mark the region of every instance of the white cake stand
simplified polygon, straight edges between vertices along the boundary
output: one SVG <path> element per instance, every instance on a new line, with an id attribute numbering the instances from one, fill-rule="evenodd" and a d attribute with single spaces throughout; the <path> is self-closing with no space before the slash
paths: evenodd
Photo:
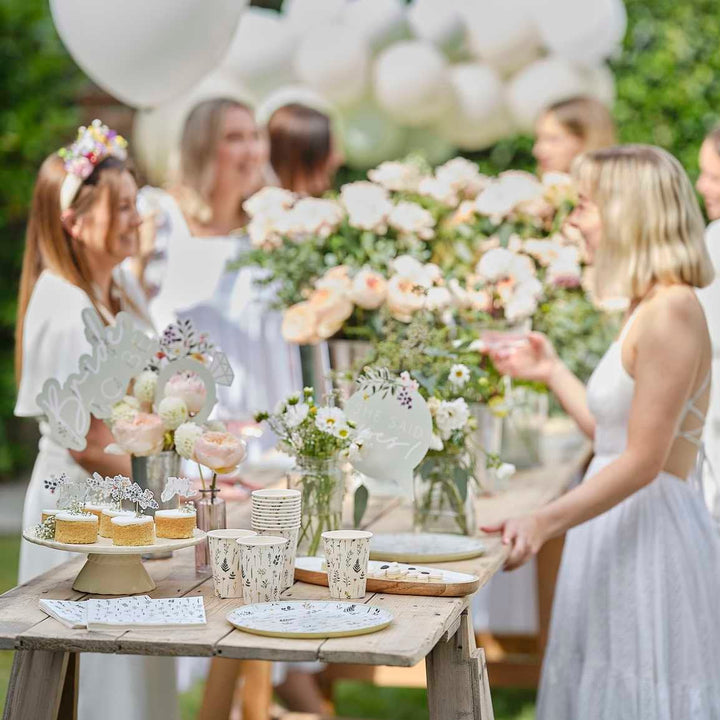
<path id="1" fill-rule="evenodd" d="M 142 562 L 143 555 L 167 552 L 198 544 L 206 539 L 206 533 L 195 528 L 192 538 L 182 539 L 173 539 L 157 538 L 155 544 L 140 546 L 114 546 L 111 539 L 99 537 L 97 542 L 92 544 L 69 544 L 38 538 L 33 527 L 23 531 L 23 538 L 32 543 L 54 549 L 87 554 L 87 560 L 75 579 L 72 588 L 80 592 L 107 595 L 126 595 L 147 592 L 157 587 Z"/>

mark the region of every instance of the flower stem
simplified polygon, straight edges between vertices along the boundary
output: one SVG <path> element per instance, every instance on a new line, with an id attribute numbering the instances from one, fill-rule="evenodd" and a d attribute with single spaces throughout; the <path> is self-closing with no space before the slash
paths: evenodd
<path id="1" fill-rule="evenodd" d="M 202 466 L 198 463 L 198 468 L 201 480 L 202 488 L 204 490 L 206 490 L 206 486 L 202 470 Z"/>

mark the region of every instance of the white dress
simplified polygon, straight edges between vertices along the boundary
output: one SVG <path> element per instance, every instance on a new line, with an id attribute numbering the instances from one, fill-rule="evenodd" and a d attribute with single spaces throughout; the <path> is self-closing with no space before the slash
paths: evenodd
<path id="1" fill-rule="evenodd" d="M 81 315 L 82 310 L 93 307 L 89 297 L 80 289 L 56 275 L 46 270 L 40 276 L 33 290 L 26 314 L 23 335 L 23 368 L 15 412 L 17 416 L 41 418 L 42 413 L 35 401 L 46 379 L 54 377 L 62 383 L 71 373 L 76 372 L 79 357 L 92 349 L 85 336 Z M 78 711 L 78 720 L 96 720 L 100 708 L 103 720 L 153 720 L 160 717 L 172 720 L 177 717 L 177 705 L 174 662 L 173 658 L 149 658 L 138 656 L 81 654 Z M 23 509 L 23 528 L 39 523 L 42 509 L 55 507 L 55 498 L 43 487 L 43 480 L 54 474 L 62 473 L 81 478 L 89 474 L 73 460 L 68 451 L 50 439 L 48 423 L 40 421 L 41 439 Z M 20 553 L 19 582 L 23 583 L 70 559 L 77 558 L 76 554 L 57 551 L 23 541 Z M 140 297 L 139 293 L 127 288 L 135 303 Z"/>
<path id="2" fill-rule="evenodd" d="M 708 461 L 704 476 L 704 491 L 706 502 L 717 522 L 720 523 L 720 221 L 715 221 L 709 225 L 706 231 L 706 244 L 716 272 L 716 279 L 707 287 L 697 291 L 697 295 L 703 306 L 713 346 L 712 376 L 713 380 L 704 433 L 704 443 Z"/>
<path id="3" fill-rule="evenodd" d="M 543 667 L 537 714 L 539 720 L 720 720 L 720 539 L 698 489 L 690 483 L 663 471 L 652 482 L 610 510 L 568 531 L 556 589 L 549 642 Z M 595 455 L 585 477 L 593 475 L 624 452 L 634 383 L 621 364 L 621 344 L 631 320 L 599 364 L 587 386 L 588 405 L 596 420 Z M 706 383 L 687 404 L 684 412 L 701 416 L 694 404 L 706 389 Z M 699 445 L 696 434 L 678 432 L 685 439 Z"/>

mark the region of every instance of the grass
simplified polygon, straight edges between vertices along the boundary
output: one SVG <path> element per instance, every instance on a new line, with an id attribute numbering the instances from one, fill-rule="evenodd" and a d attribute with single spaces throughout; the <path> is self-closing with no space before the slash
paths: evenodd
<path id="1" fill-rule="evenodd" d="M 428 716 L 425 689 L 376 687 L 363 683 L 346 681 L 337 683 L 335 690 L 335 702 L 338 715 L 351 718 L 362 718 L 366 720 L 427 720 Z M 535 692 L 530 690 L 508 689 L 493 690 L 493 702 L 496 720 L 532 720 L 534 715 Z M 4 592 L 16 584 L 19 548 L 19 538 L 12 536 L 0 536 L 0 592 Z M 202 700 L 202 682 L 180 696 L 181 720 L 195 720 Z M 0 651 L 0 708 L 4 706 L 6 692 L 12 661 L 12 651 Z"/>

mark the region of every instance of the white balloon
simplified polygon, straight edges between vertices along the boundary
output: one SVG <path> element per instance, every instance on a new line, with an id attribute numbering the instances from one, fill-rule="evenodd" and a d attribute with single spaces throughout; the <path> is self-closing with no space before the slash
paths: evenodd
<path id="1" fill-rule="evenodd" d="M 466 23 L 470 50 L 479 59 L 489 63 L 506 75 L 523 67 L 538 57 L 541 49 L 537 29 L 530 11 L 534 0 L 477 0 L 461 7 Z M 586 5 L 582 0 L 578 0 L 578 5 Z"/>
<path id="2" fill-rule="evenodd" d="M 363 103 L 344 114 L 340 119 L 341 135 L 346 163 L 352 167 L 359 169 L 366 169 L 376 166 L 383 161 L 401 157 L 404 153 L 406 132 L 373 104 Z"/>
<path id="3" fill-rule="evenodd" d="M 533 4 L 533 9 L 540 35 L 545 45 L 551 52 L 574 62 L 590 65 L 596 64 L 608 58 L 620 46 L 628 23 L 623 0 L 592 0 L 592 2 L 580 2 L 576 0 L 536 0 Z"/>
<path id="4" fill-rule="evenodd" d="M 250 104 L 253 100 L 251 94 L 233 78 L 217 70 L 205 78 L 187 93 L 180 97 L 149 110 L 143 110 L 136 113 L 132 133 L 131 152 L 150 182 L 155 185 L 165 185 L 171 178 L 173 171 L 177 170 L 180 140 L 185 121 L 191 110 L 202 101 L 217 98 L 227 98 Z"/>
<path id="5" fill-rule="evenodd" d="M 441 164 L 451 157 L 456 154 L 456 147 L 449 141 L 441 136 L 434 127 L 417 127 L 408 129 L 406 136 L 405 153 L 417 153 L 423 156 L 431 166 L 435 166 Z"/>
<path id="6" fill-rule="evenodd" d="M 490 146 L 499 140 L 511 134 L 514 129 L 506 106 L 504 85 L 498 73 L 488 65 L 477 63 L 468 63 L 452 66 L 450 74 L 455 99 L 453 112 L 448 114 L 439 124 L 437 132 L 463 150 L 479 150 Z"/>
<path id="7" fill-rule="evenodd" d="M 319 25 L 334 22 L 341 20 L 345 8 L 346 0 L 285 0 L 283 7 L 283 12 L 287 25 L 293 33 L 301 35 Z"/>
<path id="8" fill-rule="evenodd" d="M 50 0 L 50 6 L 55 26 L 64 44 L 78 65 L 101 87 L 126 104 L 137 107 L 150 107 L 173 98 L 190 88 L 219 63 L 228 47 L 247 0 L 138 0 Z"/>
<path id="9" fill-rule="evenodd" d="M 379 50 L 394 42 L 404 39 L 410 34 L 407 26 L 406 7 L 402 0 L 355 0 L 346 4 L 343 16 L 343 22 L 363 35 L 371 48 L 375 51 Z"/>
<path id="10" fill-rule="evenodd" d="M 583 69 L 582 73 L 586 80 L 587 84 L 587 93 L 591 96 L 599 100 L 610 108 L 613 105 L 616 97 L 615 86 L 615 80 L 613 72 L 608 66 L 603 64 L 599 66 Z"/>
<path id="11" fill-rule="evenodd" d="M 288 104 L 297 103 L 313 108 L 328 115 L 332 121 L 336 122 L 336 112 L 333 106 L 321 95 L 311 88 L 301 85 L 289 85 L 278 88 L 268 95 L 257 105 L 255 115 L 257 123 L 264 126 L 276 110 Z"/>
<path id="12" fill-rule="evenodd" d="M 465 35 L 465 24 L 457 3 L 449 0 L 415 0 L 408 10 L 408 21 L 411 31 L 417 38 L 429 41 L 447 52 L 458 51 L 464 43 Z"/>
<path id="13" fill-rule="evenodd" d="M 561 58 L 549 57 L 533 63 L 514 76 L 509 83 L 507 89 L 508 104 L 516 122 L 521 129 L 531 131 L 537 118 L 545 108 L 556 102 L 576 96 L 587 94 L 588 86 L 587 80 L 577 68 Z"/>
<path id="14" fill-rule="evenodd" d="M 296 38 L 282 16 L 275 11 L 254 7 L 250 7 L 240 20 L 231 44 L 221 66 L 258 94 L 264 94 L 280 86 L 294 82 L 293 59 L 297 44 Z"/>
<path id="15" fill-rule="evenodd" d="M 376 98 L 380 107 L 398 122 L 412 126 L 426 125 L 440 119 L 449 109 L 451 102 L 451 94 L 447 62 L 437 48 L 425 41 L 403 41 L 384 50 L 376 60 L 373 79 Z"/>
<path id="16" fill-rule="evenodd" d="M 355 30 L 343 25 L 328 24 L 307 32 L 300 43 L 295 60 L 295 67 L 298 78 L 305 84 L 314 89 L 339 106 L 351 105 L 361 99 L 366 89 L 370 58 L 365 39 Z"/>

